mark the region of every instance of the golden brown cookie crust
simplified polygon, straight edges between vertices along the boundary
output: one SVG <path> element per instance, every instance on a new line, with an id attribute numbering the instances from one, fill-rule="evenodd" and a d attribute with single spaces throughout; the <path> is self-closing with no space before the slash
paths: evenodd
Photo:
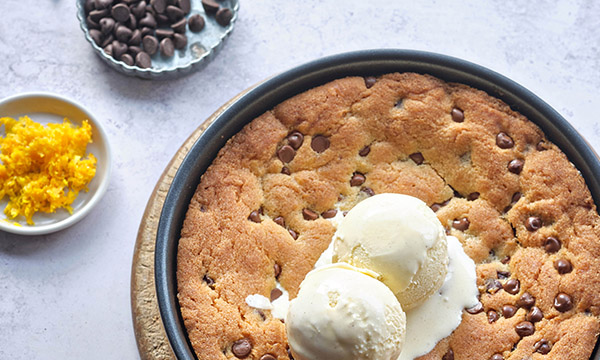
<path id="1" fill-rule="evenodd" d="M 398 73 L 380 76 L 370 88 L 361 77 L 352 77 L 336 80 L 293 97 L 249 123 L 224 146 L 202 178 L 189 207 L 179 242 L 177 278 L 181 311 L 190 340 L 199 359 L 235 359 L 233 343 L 245 339 L 252 347 L 246 358 L 258 360 L 267 353 L 278 359 L 289 359 L 284 324 L 268 312 L 249 308 L 244 299 L 251 294 L 269 295 L 278 280 L 293 299 L 302 280 L 329 243 L 336 228 L 320 214 L 330 209 L 349 210 L 356 202 L 374 193 L 401 193 L 418 197 L 434 208 L 447 231 L 461 241 L 467 254 L 475 261 L 483 311 L 475 314 L 464 312 L 462 324 L 423 359 L 439 359 L 451 349 L 455 359 L 489 359 L 497 353 L 505 359 L 588 359 L 600 330 L 600 218 L 583 178 L 558 148 L 546 140 L 540 128 L 502 102 L 466 85 L 446 83 L 428 75 Z M 296 131 L 303 136 L 302 144 L 288 136 Z M 502 311 L 506 305 L 518 308 L 514 315 Z M 546 245 L 550 237 L 558 240 L 558 248 Z"/>

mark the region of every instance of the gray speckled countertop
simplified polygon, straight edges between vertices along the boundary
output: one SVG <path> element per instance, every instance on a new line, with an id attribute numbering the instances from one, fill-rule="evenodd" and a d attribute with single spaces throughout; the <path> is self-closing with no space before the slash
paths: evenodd
<path id="1" fill-rule="evenodd" d="M 353 50 L 375 48 L 400 48 L 426 50 L 462 58 L 495 70 L 528 88 L 555 108 L 600 152 L 600 125 L 596 108 L 600 85 L 600 17 L 600 2 L 584 0 L 560 1 L 411 1 L 311 0 L 287 2 L 242 1 L 236 28 L 221 53 L 202 71 L 174 81 L 152 82 L 126 77 L 106 67 L 91 50 L 80 29 L 75 14 L 75 0 L 2 0 L 0 4 L 0 98 L 26 91 L 52 91 L 83 103 L 104 123 L 111 141 L 114 163 L 111 184 L 102 202 L 83 221 L 66 230 L 49 236 L 29 237 L 0 233 L 0 359 L 138 359 L 132 324 L 129 293 L 131 262 L 137 232 L 145 205 L 160 174 L 183 141 L 217 108 L 242 90 L 270 76 L 302 63 L 327 55 Z"/>

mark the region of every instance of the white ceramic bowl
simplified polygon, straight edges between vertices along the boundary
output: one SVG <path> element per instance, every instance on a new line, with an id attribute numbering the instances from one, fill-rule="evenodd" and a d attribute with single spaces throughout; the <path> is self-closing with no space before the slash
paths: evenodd
<path id="1" fill-rule="evenodd" d="M 49 93 L 37 92 L 16 95 L 0 100 L 0 117 L 7 117 L 16 118 L 26 115 L 36 122 L 44 124 L 51 123 L 62 123 L 63 119 L 68 118 L 74 125 L 81 125 L 82 121 L 87 119 L 92 127 L 92 143 L 88 144 L 86 152 L 91 153 L 97 158 L 96 175 L 88 185 L 89 192 L 81 191 L 76 199 L 71 205 L 73 209 L 73 215 L 63 208 L 51 213 L 37 212 L 33 217 L 34 225 L 28 225 L 24 217 L 20 216 L 13 220 L 9 220 L 3 212 L 8 202 L 8 195 L 0 200 L 0 230 L 12 233 L 26 235 L 38 235 L 51 233 L 67 228 L 83 218 L 97 204 L 104 194 L 108 186 L 111 168 L 111 154 L 106 134 L 100 123 L 86 108 L 75 102 L 61 96 Z M 2 126 L 0 133 L 4 136 L 4 130 Z"/>

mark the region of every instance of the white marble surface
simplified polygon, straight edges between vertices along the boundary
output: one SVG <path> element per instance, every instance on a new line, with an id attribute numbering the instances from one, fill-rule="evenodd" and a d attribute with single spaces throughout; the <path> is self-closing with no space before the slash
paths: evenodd
<path id="1" fill-rule="evenodd" d="M 23 237 L 0 232 L 0 359 L 138 359 L 130 311 L 130 267 L 137 231 L 145 205 L 158 178 L 172 156 L 189 134 L 222 104 L 242 90 L 272 75 L 313 59 L 350 50 L 374 48 L 401 48 L 425 50 L 459 57 L 493 69 L 527 87 L 553 106 L 583 134 L 596 150 L 600 152 L 600 126 L 598 122 L 597 99 L 600 89 L 600 49 L 598 45 L 600 2 L 587 0 L 455 1 L 367 1 L 361 0 L 241 1 L 239 20 L 231 37 L 220 55 L 201 72 L 171 82 L 151 82 L 126 77 L 108 68 L 93 54 L 77 23 L 74 0 L 1 0 L 0 5 L 0 98 L 25 91 L 45 90 L 68 96 L 86 105 L 104 124 L 110 137 L 114 158 L 112 181 L 104 200 L 86 219 L 69 229 L 49 236 Z"/>

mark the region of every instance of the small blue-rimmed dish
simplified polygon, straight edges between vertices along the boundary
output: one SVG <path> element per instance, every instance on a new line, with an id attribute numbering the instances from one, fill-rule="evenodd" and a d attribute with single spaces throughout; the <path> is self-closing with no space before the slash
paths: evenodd
<path id="1" fill-rule="evenodd" d="M 569 123 L 549 105 L 527 89 L 500 74 L 478 65 L 449 56 L 412 50 L 382 49 L 345 53 L 320 59 L 297 67 L 273 77 L 250 90 L 217 114 L 213 121 L 191 147 L 174 177 L 165 199 L 159 221 L 155 250 L 155 282 L 160 314 L 172 349 L 179 360 L 190 360 L 196 358 L 187 336 L 177 297 L 177 249 L 183 222 L 191 199 L 203 174 L 226 142 L 252 120 L 288 98 L 333 80 L 350 76 L 375 76 L 396 72 L 413 72 L 432 75 L 447 82 L 461 83 L 484 91 L 494 97 L 499 98 L 540 127 L 547 137 L 562 150 L 582 174 L 596 204 L 600 204 L 600 161 L 594 151 Z M 595 348 L 591 359 L 600 360 L 600 352 Z"/>
<path id="2" fill-rule="evenodd" d="M 137 66 L 131 66 L 110 56 L 99 46 L 95 43 L 90 34 L 85 12 L 85 0 L 77 0 L 77 16 L 80 22 L 80 26 L 84 33 L 85 37 L 99 57 L 112 68 L 126 75 L 155 80 L 166 80 L 180 77 L 201 69 L 213 59 L 222 48 L 227 38 L 232 31 L 237 18 L 239 4 L 239 0 L 227 0 L 219 1 L 220 7 L 230 9 L 233 15 L 227 26 L 222 26 L 217 23 L 214 15 L 207 15 L 202 7 L 201 0 L 191 0 L 191 10 L 187 17 L 197 14 L 201 15 L 205 20 L 205 27 L 200 32 L 193 32 L 186 28 L 187 44 L 182 50 L 176 50 L 173 57 L 164 57 L 158 52 L 152 56 L 152 66 L 148 68 L 141 68 Z"/>
<path id="3" fill-rule="evenodd" d="M 45 125 L 49 123 L 62 123 L 65 117 L 74 125 L 80 126 L 83 120 L 87 120 L 92 128 L 92 143 L 87 145 L 86 152 L 94 155 L 97 159 L 95 176 L 88 185 L 88 191 L 80 191 L 76 199 L 71 205 L 73 210 L 72 214 L 62 208 L 50 213 L 36 212 L 33 217 L 34 225 L 28 225 L 24 216 L 19 216 L 14 219 L 8 219 L 3 211 L 8 202 L 8 195 L 0 200 L 0 231 L 23 235 L 39 235 L 51 233 L 67 228 L 85 217 L 102 198 L 108 187 L 111 169 L 111 152 L 107 136 L 100 122 L 83 106 L 67 98 L 54 94 L 42 92 L 35 92 L 16 95 L 0 100 L 0 117 L 10 117 L 16 119 L 23 116 L 28 116 L 34 121 Z"/>

